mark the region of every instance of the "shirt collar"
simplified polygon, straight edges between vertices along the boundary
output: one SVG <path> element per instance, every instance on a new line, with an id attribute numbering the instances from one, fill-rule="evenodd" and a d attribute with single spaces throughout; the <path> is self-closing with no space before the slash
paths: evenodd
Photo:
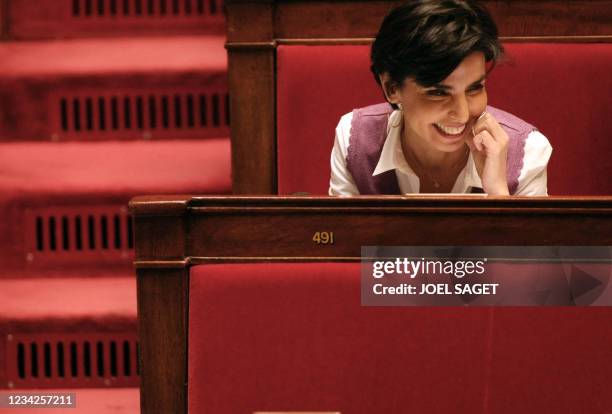
<path id="1" fill-rule="evenodd" d="M 402 148 L 400 135 L 401 131 L 401 112 L 397 110 L 390 114 L 387 126 L 387 134 L 379 160 L 375 169 L 372 175 L 375 176 L 391 170 L 397 169 L 409 175 L 416 175 L 407 162 L 404 156 Z"/>

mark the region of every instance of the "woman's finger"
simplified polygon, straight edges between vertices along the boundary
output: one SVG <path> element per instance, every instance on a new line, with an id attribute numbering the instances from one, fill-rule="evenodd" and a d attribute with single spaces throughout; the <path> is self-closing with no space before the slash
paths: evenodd
<path id="1" fill-rule="evenodd" d="M 494 140 L 498 141 L 502 141 L 506 136 L 505 132 L 501 126 L 493 116 L 489 112 L 484 112 L 476 121 L 472 131 L 476 134 L 475 135 L 483 131 L 489 131 Z"/>
<path id="2" fill-rule="evenodd" d="M 483 151 L 482 139 L 480 136 L 480 134 L 479 134 L 475 136 L 473 140 L 475 146 L 478 151 L 481 152 Z"/>
<path id="3" fill-rule="evenodd" d="M 490 132 L 487 130 L 483 130 L 474 137 L 474 142 L 479 151 L 483 151 L 485 149 L 492 149 L 496 147 L 497 143 Z"/>
<path id="4" fill-rule="evenodd" d="M 484 119 L 485 120 L 487 116 L 487 112 L 485 110 L 479 117 L 474 120 L 474 122 L 472 126 L 472 133 L 474 137 L 477 135 L 486 128 Z"/>
<path id="5" fill-rule="evenodd" d="M 477 148 L 474 141 L 475 135 L 471 135 L 473 136 L 468 136 L 465 141 L 469 148 L 472 152 L 476 150 Z M 472 132 L 473 134 L 473 131 Z"/>

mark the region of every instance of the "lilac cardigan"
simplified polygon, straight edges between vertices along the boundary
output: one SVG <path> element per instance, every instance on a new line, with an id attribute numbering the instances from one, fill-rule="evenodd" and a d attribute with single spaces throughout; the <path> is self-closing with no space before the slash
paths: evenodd
<path id="1" fill-rule="evenodd" d="M 389 116 L 394 109 L 388 104 L 384 103 L 353 110 L 349 144 L 346 161 L 348 170 L 352 175 L 360 194 L 400 194 L 399 187 L 395 171 L 391 170 L 376 176 L 372 175 L 378 163 L 387 135 L 387 124 Z M 518 178 L 522 169 L 526 140 L 530 132 L 535 131 L 535 127 L 513 115 L 493 107 L 487 106 L 487 112 L 492 114 L 509 136 L 507 163 L 507 178 L 510 194 L 514 194 L 518 187 Z"/>

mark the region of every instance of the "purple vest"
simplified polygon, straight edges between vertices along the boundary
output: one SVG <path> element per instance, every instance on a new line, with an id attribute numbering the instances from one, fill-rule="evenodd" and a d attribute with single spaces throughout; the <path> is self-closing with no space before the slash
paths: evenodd
<path id="1" fill-rule="evenodd" d="M 352 175 L 360 194 L 364 195 L 373 194 L 401 194 L 394 169 L 376 176 L 372 176 L 380 157 L 387 135 L 387 126 L 388 118 L 393 109 L 388 103 L 384 103 L 353 110 L 349 144 L 347 151 L 347 169 Z M 518 186 L 518 178 L 522 169 L 526 138 L 536 128 L 515 116 L 487 105 L 487 112 L 491 113 L 509 136 L 507 160 L 507 178 L 510 194 L 514 194 Z"/>

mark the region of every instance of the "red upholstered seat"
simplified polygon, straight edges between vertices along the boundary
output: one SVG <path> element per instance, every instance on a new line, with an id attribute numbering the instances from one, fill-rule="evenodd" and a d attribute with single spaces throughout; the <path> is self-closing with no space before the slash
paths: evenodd
<path id="1" fill-rule="evenodd" d="M 472 412 L 480 409 L 484 387 L 488 321 L 488 312 L 474 309 L 384 308 L 360 307 L 360 272 L 358 264 L 315 263 L 307 264 L 207 265 L 194 267 L 191 273 L 189 323 L 189 413 L 250 413 L 256 411 L 338 411 L 345 413 L 456 412 Z"/>
<path id="2" fill-rule="evenodd" d="M 612 184 L 609 179 L 612 174 L 612 143 L 607 132 L 610 109 L 612 105 L 612 77 L 608 76 L 612 69 L 612 44 L 549 44 L 506 43 L 508 60 L 494 70 L 488 84 L 490 104 L 513 113 L 538 127 L 549 139 L 554 149 L 549 169 L 549 194 L 554 195 L 595 195 L 612 194 Z M 327 194 L 330 170 L 329 158 L 333 142 L 335 127 L 341 115 L 355 108 L 383 101 L 383 97 L 369 70 L 369 46 L 279 46 L 278 51 L 278 190 L 282 194 L 304 191 L 316 194 Z"/>
<path id="3" fill-rule="evenodd" d="M 480 412 L 510 413 L 523 412 L 601 412 L 612 408 L 612 395 L 606 390 L 612 370 L 610 310 L 606 308 L 521 309 L 513 308 L 373 308 L 360 306 L 360 264 L 320 263 L 201 265 L 190 269 L 188 395 L 190 413 L 250 413 L 256 411 L 337 411 L 354 414 Z"/>

